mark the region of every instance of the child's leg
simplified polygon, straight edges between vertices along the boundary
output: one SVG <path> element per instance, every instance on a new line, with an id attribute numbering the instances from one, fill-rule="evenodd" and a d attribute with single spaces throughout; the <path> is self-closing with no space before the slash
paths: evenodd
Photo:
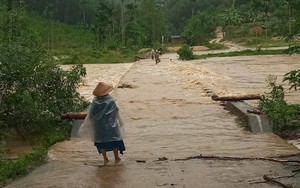
<path id="1" fill-rule="evenodd" d="M 118 155 L 118 148 L 114 148 L 113 151 L 115 159 L 115 162 L 120 162 L 121 160 L 121 159 Z"/>
<path id="2" fill-rule="evenodd" d="M 101 152 L 104 160 L 104 164 L 107 164 L 109 161 L 106 154 L 106 150 L 105 149 L 101 149 Z"/>

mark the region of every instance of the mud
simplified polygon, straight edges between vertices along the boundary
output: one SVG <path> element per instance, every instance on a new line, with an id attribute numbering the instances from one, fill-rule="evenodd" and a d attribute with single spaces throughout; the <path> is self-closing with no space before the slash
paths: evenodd
<path id="1" fill-rule="evenodd" d="M 85 85 L 80 90 L 87 98 L 92 99 L 89 95 L 98 81 L 110 81 L 116 86 L 126 83 L 135 87 L 130 88 L 126 87 L 116 88 L 113 94 L 122 111 L 122 115 L 126 128 L 125 144 L 127 149 L 120 164 L 115 164 L 111 160 L 108 166 L 103 166 L 103 162 L 92 142 L 78 138 L 56 144 L 49 151 L 49 162 L 27 176 L 12 183 L 6 187 L 113 187 L 238 187 L 274 187 L 274 185 L 264 182 L 263 175 L 274 177 L 292 175 L 294 170 L 300 167 L 267 161 L 254 160 L 236 161 L 210 160 L 195 159 L 184 161 L 176 161 L 176 159 L 199 155 L 209 155 L 235 157 L 274 157 L 298 154 L 300 150 L 273 134 L 252 134 L 242 128 L 236 116 L 230 113 L 207 95 L 207 91 L 212 91 L 220 95 L 253 94 L 262 94 L 267 91 L 265 80 L 268 74 L 277 74 L 279 79 L 287 72 L 292 69 L 299 69 L 299 56 L 267 56 L 245 57 L 215 58 L 192 61 L 178 61 L 175 54 L 168 54 L 161 57 L 162 62 L 158 65 L 149 59 L 126 65 L 122 68 L 106 65 L 86 65 L 88 73 Z M 291 184 L 295 187 L 300 187 L 299 175 L 292 178 L 281 178 L 280 181 L 286 184 Z M 290 102 L 300 102 L 297 94 L 289 93 L 287 97 Z M 105 79 L 102 73 L 107 73 Z M 107 155 L 112 160 L 112 154 Z M 294 158 L 300 160 L 298 156 Z"/>

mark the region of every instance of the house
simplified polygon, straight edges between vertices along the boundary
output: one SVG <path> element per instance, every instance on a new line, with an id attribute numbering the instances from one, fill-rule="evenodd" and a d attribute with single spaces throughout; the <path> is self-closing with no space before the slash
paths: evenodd
<path id="1" fill-rule="evenodd" d="M 183 42 L 183 38 L 179 35 L 172 35 L 171 34 L 170 39 L 171 44 L 182 44 Z"/>
<path id="2" fill-rule="evenodd" d="M 265 28 L 266 27 L 260 26 L 253 26 L 249 28 L 248 31 L 249 35 L 256 35 L 254 36 L 262 35 Z"/>
<path id="3" fill-rule="evenodd" d="M 216 38 L 219 39 L 223 39 L 224 37 L 224 35 L 223 28 L 219 26 L 220 27 L 217 27 L 215 32 L 216 34 Z"/>

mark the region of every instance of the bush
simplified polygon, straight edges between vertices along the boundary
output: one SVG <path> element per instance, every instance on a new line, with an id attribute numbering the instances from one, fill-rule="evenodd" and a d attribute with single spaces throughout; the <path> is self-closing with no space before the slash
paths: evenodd
<path id="1" fill-rule="evenodd" d="M 281 131 L 300 128 L 299 127 L 298 114 L 299 105 L 293 105 L 287 104 L 287 103 L 284 98 L 284 89 L 281 85 L 277 85 L 276 82 L 277 77 L 275 76 L 269 76 L 268 79 L 268 83 L 271 90 L 270 92 L 263 95 L 259 105 L 262 110 L 262 111 L 266 112 L 270 120 L 271 125 L 273 129 L 273 131 Z"/>
<path id="2" fill-rule="evenodd" d="M 46 53 L 41 44 L 37 39 L 37 36 L 29 30 L 25 21 L 26 15 L 24 11 L 16 9 L 6 13 L 7 14 L 0 22 L 0 34 L 1 38 L 0 49 L 0 104 L 1 108 L 0 121 L 0 129 L 13 130 L 24 139 L 28 139 L 31 141 L 53 131 L 59 130 L 60 126 L 59 122 L 61 113 L 80 110 L 84 108 L 84 101 L 76 90 L 79 84 L 86 73 L 85 68 L 81 65 L 73 66 L 69 71 L 64 71 L 52 62 L 50 58 L 46 56 Z M 1 131 L 2 134 L 6 131 Z"/>
<path id="3" fill-rule="evenodd" d="M 227 48 L 224 44 L 218 43 L 206 43 L 205 46 L 209 48 L 211 50 L 217 50 L 224 49 L 228 49 L 228 46 Z"/>
<path id="4" fill-rule="evenodd" d="M 179 54 L 179 59 L 184 60 L 190 60 L 194 59 L 194 55 L 192 50 L 190 46 L 188 45 L 183 45 L 178 51 L 177 53 Z"/>

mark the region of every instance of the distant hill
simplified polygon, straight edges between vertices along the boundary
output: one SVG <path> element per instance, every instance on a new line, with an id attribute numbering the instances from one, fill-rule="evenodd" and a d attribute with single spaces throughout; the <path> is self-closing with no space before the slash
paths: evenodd
<path id="1" fill-rule="evenodd" d="M 76 26 L 70 25 L 56 21 L 49 20 L 42 17 L 35 13 L 30 12 L 28 17 L 28 21 L 30 28 L 37 32 L 45 46 L 49 49 L 75 48 L 82 47 L 88 47 L 93 45 L 94 38 L 94 34 L 90 31 Z M 52 38 L 53 40 L 53 46 L 52 43 Z"/>

